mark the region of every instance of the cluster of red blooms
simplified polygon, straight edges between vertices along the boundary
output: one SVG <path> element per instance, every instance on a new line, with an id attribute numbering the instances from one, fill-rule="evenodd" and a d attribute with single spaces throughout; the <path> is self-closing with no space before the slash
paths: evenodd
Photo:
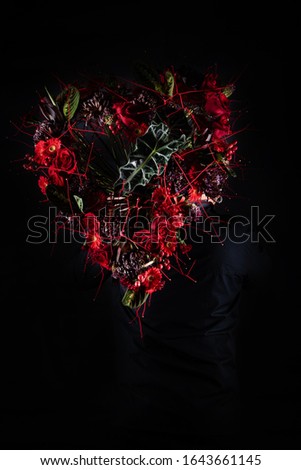
<path id="1" fill-rule="evenodd" d="M 158 81 L 148 85 L 117 81 L 91 88 L 69 85 L 54 100 L 49 94 L 41 100 L 39 105 L 43 118 L 34 123 L 34 149 L 31 155 L 27 155 L 25 168 L 37 174 L 39 187 L 50 203 L 63 204 L 59 209 L 69 220 L 75 215 L 81 217 L 81 227 L 89 260 L 110 271 L 128 289 L 123 301 L 126 305 L 137 307 L 145 302 L 148 295 L 163 288 L 165 280 L 165 271 L 171 268 L 171 258 L 187 253 L 191 247 L 179 235 L 180 228 L 184 227 L 187 210 L 200 205 L 204 197 L 216 199 L 220 196 L 227 178 L 232 171 L 232 158 L 238 148 L 235 141 L 227 141 L 232 134 L 230 122 L 231 115 L 229 97 L 235 88 L 231 85 L 219 86 L 216 72 L 209 71 L 199 85 L 188 86 L 187 78 L 177 73 L 171 68 L 158 75 Z M 133 223 L 127 231 L 125 222 L 142 214 L 150 223 L 145 227 L 136 230 Z M 107 212 L 102 218 L 99 212 L 102 208 Z"/>
<path id="2" fill-rule="evenodd" d="M 43 194 L 46 194 L 46 186 L 51 183 L 58 186 L 64 186 L 64 180 L 63 173 L 72 174 L 76 172 L 77 166 L 76 158 L 74 152 L 67 148 L 63 148 L 61 140 L 57 138 L 49 138 L 47 141 L 41 140 L 35 145 L 35 152 L 33 157 L 33 161 L 42 168 L 47 169 L 47 176 L 40 176 L 38 182 L 40 188 Z"/>

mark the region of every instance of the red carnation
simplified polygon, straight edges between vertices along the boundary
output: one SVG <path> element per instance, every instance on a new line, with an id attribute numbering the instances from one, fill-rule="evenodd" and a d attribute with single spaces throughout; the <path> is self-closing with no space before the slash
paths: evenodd
<path id="1" fill-rule="evenodd" d="M 138 280 L 144 288 L 146 292 L 150 294 L 156 291 L 161 289 L 164 285 L 164 281 L 162 281 L 162 274 L 160 270 L 160 269 L 153 267 L 151 268 L 150 268 L 146 271 L 138 276 Z"/>
<path id="2" fill-rule="evenodd" d="M 196 187 L 191 187 L 189 190 L 188 202 L 191 203 L 200 203 L 202 198 L 203 193 Z"/>
<path id="3" fill-rule="evenodd" d="M 151 240 L 155 247 L 157 245 L 159 251 L 165 254 L 170 255 L 175 251 L 177 242 L 177 228 L 173 227 L 172 224 L 168 224 L 168 220 L 163 217 L 158 218 L 154 219 L 151 226 Z"/>
<path id="4" fill-rule="evenodd" d="M 94 232 L 90 231 L 92 232 L 87 232 L 86 237 L 86 242 L 90 250 L 94 251 L 95 250 L 99 250 L 101 246 L 102 242 L 102 238 L 101 237 L 97 232 Z"/>
<path id="5" fill-rule="evenodd" d="M 162 187 L 157 187 L 153 192 L 152 196 L 152 200 L 154 204 L 155 210 L 156 215 L 166 214 L 171 215 L 172 206 L 173 206 L 168 190 Z"/>
<path id="6" fill-rule="evenodd" d="M 172 256 L 173 254 L 176 250 L 178 242 L 176 236 L 167 235 L 165 239 L 164 240 L 160 242 L 160 252 L 167 256 Z"/>
<path id="7" fill-rule="evenodd" d="M 169 192 L 165 188 L 160 186 L 160 187 L 155 188 L 155 189 L 152 194 L 152 200 L 156 205 L 160 205 L 165 202 L 168 197 L 169 200 Z"/>
<path id="8" fill-rule="evenodd" d="M 179 228 L 183 227 L 184 223 L 184 218 L 182 213 L 177 213 L 179 214 L 172 215 L 168 218 L 167 223 L 168 230 L 176 231 Z"/>
<path id="9" fill-rule="evenodd" d="M 57 155 L 61 147 L 61 143 L 60 139 L 56 138 L 51 138 L 46 141 L 41 140 L 36 144 L 35 149 L 35 153 L 33 159 L 37 164 L 48 166 Z"/>

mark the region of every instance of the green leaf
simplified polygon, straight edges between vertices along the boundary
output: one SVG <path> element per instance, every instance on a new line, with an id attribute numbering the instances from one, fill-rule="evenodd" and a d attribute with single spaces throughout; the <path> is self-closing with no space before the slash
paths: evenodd
<path id="1" fill-rule="evenodd" d="M 174 76 L 171 71 L 166 71 L 165 74 L 166 81 L 165 90 L 167 95 L 169 96 L 173 96 L 174 90 L 175 81 Z"/>
<path id="2" fill-rule="evenodd" d="M 46 194 L 50 202 L 54 204 L 57 207 L 64 212 L 68 212 L 67 213 L 71 211 L 70 204 L 67 193 L 64 187 L 60 187 L 52 184 L 49 184 L 46 189 Z"/>
<path id="3" fill-rule="evenodd" d="M 56 102 L 55 101 L 52 97 L 46 86 L 45 85 L 45 90 L 53 106 L 56 106 Z"/>
<path id="4" fill-rule="evenodd" d="M 232 84 L 231 84 L 227 86 L 223 89 L 222 93 L 228 98 L 232 95 L 235 90 L 235 86 Z"/>
<path id="5" fill-rule="evenodd" d="M 164 167 L 168 162 L 172 154 L 188 145 L 186 137 L 184 134 L 178 139 L 170 140 L 170 132 L 168 127 L 162 122 L 158 123 L 154 122 L 149 126 L 147 133 L 142 137 L 137 139 L 134 151 L 130 154 L 128 163 L 120 167 L 120 177 L 116 184 L 120 183 L 120 179 L 123 184 L 123 189 L 125 193 L 130 192 L 138 185 L 145 186 L 151 179 L 155 175 L 159 175 L 163 173 Z"/>
<path id="6" fill-rule="evenodd" d="M 77 205 L 81 212 L 83 212 L 83 199 L 80 197 L 76 195 L 73 195 L 74 198 L 77 204 Z"/>
<path id="7" fill-rule="evenodd" d="M 51 184 L 49 184 L 46 189 L 46 194 L 50 202 L 63 212 L 67 214 L 83 212 L 80 206 L 82 202 L 78 201 L 82 199 L 77 196 L 72 197 L 74 198 L 69 198 L 68 192 L 65 187 L 58 186 Z"/>
<path id="8" fill-rule="evenodd" d="M 134 309 L 135 309 L 139 307 L 144 304 L 147 299 L 149 295 L 148 293 L 138 291 L 138 292 L 132 291 L 134 290 L 127 289 L 122 299 L 122 304 L 127 307 Z"/>
<path id="9" fill-rule="evenodd" d="M 136 72 L 139 76 L 140 80 L 146 84 L 146 85 L 154 88 L 156 92 L 163 93 L 162 85 L 160 81 L 160 76 L 157 71 L 148 64 L 143 63 L 139 62 L 136 62 L 135 66 Z"/>
<path id="10" fill-rule="evenodd" d="M 230 167 L 229 163 L 227 164 L 225 164 L 225 168 L 229 176 L 234 177 L 234 178 L 238 176 L 237 175 L 235 171 Z"/>
<path id="11" fill-rule="evenodd" d="M 216 152 L 216 160 L 221 163 L 222 163 L 225 169 L 229 176 L 234 177 L 236 177 L 237 176 L 235 171 L 230 167 L 230 162 L 225 158 L 221 152 Z"/>
<path id="12" fill-rule="evenodd" d="M 70 121 L 74 115 L 77 109 L 79 102 L 80 98 L 80 94 L 79 90 L 75 87 L 73 86 L 69 86 L 65 91 L 65 96 L 64 94 L 65 101 L 63 107 L 63 113 L 69 122 Z"/>

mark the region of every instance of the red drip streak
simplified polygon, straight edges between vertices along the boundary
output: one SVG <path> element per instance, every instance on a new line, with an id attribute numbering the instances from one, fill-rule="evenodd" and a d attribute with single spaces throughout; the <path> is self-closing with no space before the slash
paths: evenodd
<path id="1" fill-rule="evenodd" d="M 99 294 L 101 287 L 103 283 L 104 275 L 104 271 L 102 267 L 101 269 L 101 278 L 98 286 L 94 297 L 93 300 L 94 301 L 96 301 L 96 299 Z"/>
<path id="2" fill-rule="evenodd" d="M 190 280 L 195 283 L 198 281 L 194 279 L 189 275 L 189 274 L 178 270 L 175 266 L 171 264 L 172 269 L 173 269 L 177 272 Z"/>
<path id="3" fill-rule="evenodd" d="M 130 322 L 131 325 L 134 321 L 138 321 L 140 336 L 142 340 L 143 336 L 143 333 L 142 324 L 139 312 L 140 312 L 140 307 L 138 307 L 135 312 L 135 316 L 134 317 Z"/>
<path id="4" fill-rule="evenodd" d="M 195 259 L 191 265 L 191 268 L 190 266 L 189 270 L 187 274 L 189 276 L 192 270 L 195 265 L 197 260 Z"/>
<path id="5" fill-rule="evenodd" d="M 72 204 L 70 194 L 70 188 L 69 183 L 67 178 L 64 180 L 66 181 L 67 189 L 67 195 L 70 208 L 70 210 L 73 217 L 74 215 L 74 213 Z"/>

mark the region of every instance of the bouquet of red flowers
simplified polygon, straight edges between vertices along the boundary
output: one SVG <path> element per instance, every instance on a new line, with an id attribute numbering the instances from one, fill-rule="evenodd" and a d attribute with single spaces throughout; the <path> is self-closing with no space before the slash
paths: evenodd
<path id="1" fill-rule="evenodd" d="M 133 308 L 139 308 L 151 294 L 161 289 L 168 278 L 167 271 L 179 266 L 179 258 L 185 256 L 191 247 L 183 235 L 183 230 L 198 213 L 205 199 L 220 201 L 227 178 L 233 174 L 233 157 L 237 148 L 236 142 L 232 140 L 230 98 L 234 88 L 232 84 L 220 85 L 216 70 L 209 70 L 200 83 L 191 83 L 187 77 L 170 67 L 158 73 L 146 67 L 139 67 L 143 78 L 139 83 L 124 79 L 108 77 L 83 84 L 68 84 L 54 97 L 47 91 L 39 102 L 39 118 L 30 120 L 33 127 L 33 152 L 26 156 L 25 168 L 36 175 L 39 187 L 51 204 L 56 206 L 69 229 L 75 226 L 84 238 L 83 248 L 87 253 L 88 261 L 99 265 L 110 272 L 126 288 L 122 303 Z"/>

